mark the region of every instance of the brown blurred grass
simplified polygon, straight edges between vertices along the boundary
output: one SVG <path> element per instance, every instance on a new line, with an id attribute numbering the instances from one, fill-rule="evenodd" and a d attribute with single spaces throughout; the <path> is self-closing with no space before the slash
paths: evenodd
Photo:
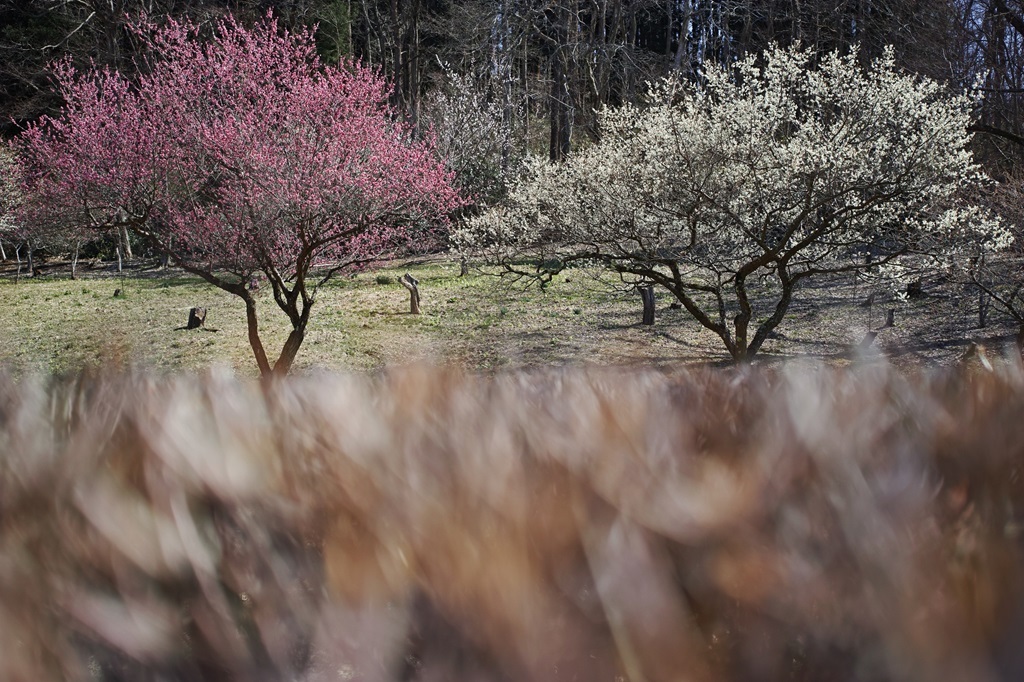
<path id="1" fill-rule="evenodd" d="M 217 372 L 161 378 L 144 373 L 0 380 L 0 680 L 242 681 L 319 680 L 506 682 L 616 681 L 997 682 L 1022 679 L 1024 462 L 1024 368 L 1018 360 L 980 369 L 905 375 L 881 363 L 844 371 L 822 366 L 665 372 L 607 369 L 499 372 L 489 376 L 421 366 L 376 373 L 295 377 L 263 385 Z"/>

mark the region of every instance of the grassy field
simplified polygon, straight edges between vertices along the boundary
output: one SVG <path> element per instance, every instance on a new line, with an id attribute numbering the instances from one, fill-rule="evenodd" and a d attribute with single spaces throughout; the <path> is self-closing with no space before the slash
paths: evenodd
<path id="1" fill-rule="evenodd" d="M 657 324 L 641 327 L 639 296 L 614 289 L 585 271 L 567 271 L 545 290 L 526 288 L 477 271 L 460 278 L 458 263 L 439 260 L 427 263 L 401 264 L 332 281 L 321 290 L 295 371 L 315 371 L 322 368 L 362 370 L 423 360 L 456 363 L 478 370 L 575 363 L 673 365 L 727 360 L 721 341 L 680 310 L 670 308 L 668 296 L 659 292 Z M 115 360 L 166 371 L 193 370 L 221 364 L 253 377 L 257 373 L 246 338 L 244 308 L 238 299 L 177 270 L 162 271 L 140 266 L 118 279 L 106 263 L 75 280 L 58 273 L 16 282 L 8 266 L 0 278 L 0 361 L 17 372 L 32 370 L 63 372 Z M 870 291 L 852 281 L 804 290 L 786 320 L 762 351 L 762 363 L 806 355 L 843 362 L 847 349 L 884 320 L 886 305 L 858 306 Z M 972 339 L 998 346 L 1013 332 L 1006 323 L 974 330 L 973 299 L 936 285 L 921 302 L 897 305 L 897 326 L 880 332 L 877 345 L 897 363 L 942 364 L 956 357 Z M 268 353 L 275 357 L 287 334 L 287 322 L 266 290 L 260 300 L 261 327 Z M 420 280 L 422 315 L 408 314 L 408 295 L 396 279 L 407 271 Z M 208 307 L 207 329 L 189 331 L 182 328 L 192 306 Z"/>

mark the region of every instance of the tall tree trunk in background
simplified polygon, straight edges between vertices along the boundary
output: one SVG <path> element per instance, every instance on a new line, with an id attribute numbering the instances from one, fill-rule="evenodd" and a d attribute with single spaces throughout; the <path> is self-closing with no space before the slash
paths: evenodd
<path id="1" fill-rule="evenodd" d="M 559 161 L 567 158 L 571 150 L 571 127 L 570 108 L 568 100 L 569 94 L 563 50 L 560 46 L 555 51 L 551 63 L 551 73 L 550 114 L 550 146 L 549 153 L 551 161 Z"/>
<path id="2" fill-rule="evenodd" d="M 421 0 L 389 0 L 388 13 L 390 28 L 391 68 L 394 85 L 393 104 L 404 113 L 407 120 L 417 130 L 419 125 L 421 93 L 420 24 Z"/>
<path id="3" fill-rule="evenodd" d="M 419 130 L 421 94 L 420 35 L 420 0 L 411 0 L 405 42 L 405 62 L 403 66 L 406 113 L 407 118 L 417 131 Z"/>
<path id="4" fill-rule="evenodd" d="M 691 23 L 692 9 L 691 0 L 681 0 L 681 12 L 678 21 L 677 45 L 673 58 L 672 71 L 680 71 L 683 67 L 683 57 L 687 57 L 686 68 L 684 74 L 688 77 L 692 76 L 692 65 L 688 55 L 689 49 L 689 37 L 691 29 Z"/>
<path id="5" fill-rule="evenodd" d="M 402 66 L 403 60 L 403 53 L 402 46 L 403 40 L 401 23 L 399 17 L 399 6 L 400 0 L 389 0 L 389 13 L 391 32 L 391 59 L 393 71 L 393 81 L 394 87 L 393 104 L 404 111 L 405 97 L 403 90 Z"/>
<path id="6" fill-rule="evenodd" d="M 550 128 L 549 156 L 552 161 L 559 161 L 567 158 L 571 150 L 571 108 L 572 104 L 569 80 L 567 57 L 568 48 L 569 12 L 567 6 L 561 5 L 555 10 L 553 40 L 550 67 L 551 87 L 549 104 Z"/>

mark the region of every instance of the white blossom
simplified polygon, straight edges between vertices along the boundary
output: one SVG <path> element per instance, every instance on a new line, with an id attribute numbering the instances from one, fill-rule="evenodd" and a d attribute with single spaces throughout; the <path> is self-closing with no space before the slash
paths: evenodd
<path id="1" fill-rule="evenodd" d="M 898 72 L 891 50 L 865 70 L 858 65 L 858 54 L 818 56 L 803 50 L 774 48 L 762 56 L 750 56 L 730 70 L 710 70 L 700 85 L 666 80 L 652 85 L 647 103 L 607 109 L 600 113 L 602 140 L 559 165 L 533 159 L 513 186 L 505 205 L 468 222 L 455 236 L 465 249 L 483 249 L 498 260 L 524 250 L 557 250 L 562 263 L 585 259 L 666 287 L 700 322 L 717 333 L 736 359 L 752 356 L 783 317 L 800 279 L 864 267 L 868 251 L 878 265 L 908 253 L 957 249 L 980 238 L 996 246 L 1006 240 L 1005 231 L 961 200 L 985 180 L 969 149 L 970 100 L 933 81 Z M 752 294 L 753 281 L 766 282 L 772 297 L 768 303 Z"/>
<path id="2" fill-rule="evenodd" d="M 428 95 L 424 103 L 424 118 L 437 144 L 438 153 L 455 173 L 457 183 L 481 206 L 491 205 L 503 196 L 509 179 L 516 171 L 520 157 L 514 145 L 513 119 L 520 113 L 513 105 L 505 106 L 498 97 L 488 96 L 488 92 L 471 76 L 457 73 L 446 65 L 442 65 L 443 79 L 440 85 Z"/>

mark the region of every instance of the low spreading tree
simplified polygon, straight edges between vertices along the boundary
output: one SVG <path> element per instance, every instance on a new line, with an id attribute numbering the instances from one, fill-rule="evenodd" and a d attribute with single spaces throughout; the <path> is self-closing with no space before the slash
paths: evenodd
<path id="1" fill-rule="evenodd" d="M 945 264 L 978 239 L 1000 243 L 1001 228 L 961 201 L 985 180 L 968 149 L 971 102 L 932 81 L 897 72 L 891 53 L 865 70 L 854 55 L 816 55 L 799 49 L 778 49 L 749 57 L 728 70 L 709 70 L 699 85 L 666 81 L 654 87 L 648 105 L 603 110 L 601 118 L 602 141 L 557 165 L 534 158 L 504 204 L 467 224 L 454 235 L 461 248 L 486 255 L 509 272 L 548 280 L 563 268 L 578 264 L 597 266 L 642 289 L 652 285 L 666 289 L 699 324 L 716 333 L 734 360 L 751 359 L 786 315 L 807 280 L 867 269 L 895 272 L 901 257 L 942 257 Z"/>
<path id="2" fill-rule="evenodd" d="M 129 226 L 186 270 L 244 300 L 249 340 L 262 375 L 287 373 L 302 343 L 319 287 L 338 272 L 392 254 L 402 246 L 430 244 L 463 201 L 429 140 L 416 140 L 388 103 L 391 88 L 378 74 L 355 62 L 329 67 L 319 61 L 311 31 L 286 32 L 270 17 L 249 29 L 229 18 L 215 25 L 206 39 L 196 25 L 171 21 L 162 26 L 140 25 L 136 29 L 151 56 L 133 78 L 108 70 L 76 71 L 68 62 L 56 66 L 57 84 L 66 103 L 60 115 L 28 127 L 18 141 L 26 197 L 24 219 L 38 224 L 65 222 L 93 230 Z M 260 338 L 256 295 L 248 285 L 261 274 L 269 284 L 275 301 L 292 325 L 278 359 L 272 366 Z"/>

